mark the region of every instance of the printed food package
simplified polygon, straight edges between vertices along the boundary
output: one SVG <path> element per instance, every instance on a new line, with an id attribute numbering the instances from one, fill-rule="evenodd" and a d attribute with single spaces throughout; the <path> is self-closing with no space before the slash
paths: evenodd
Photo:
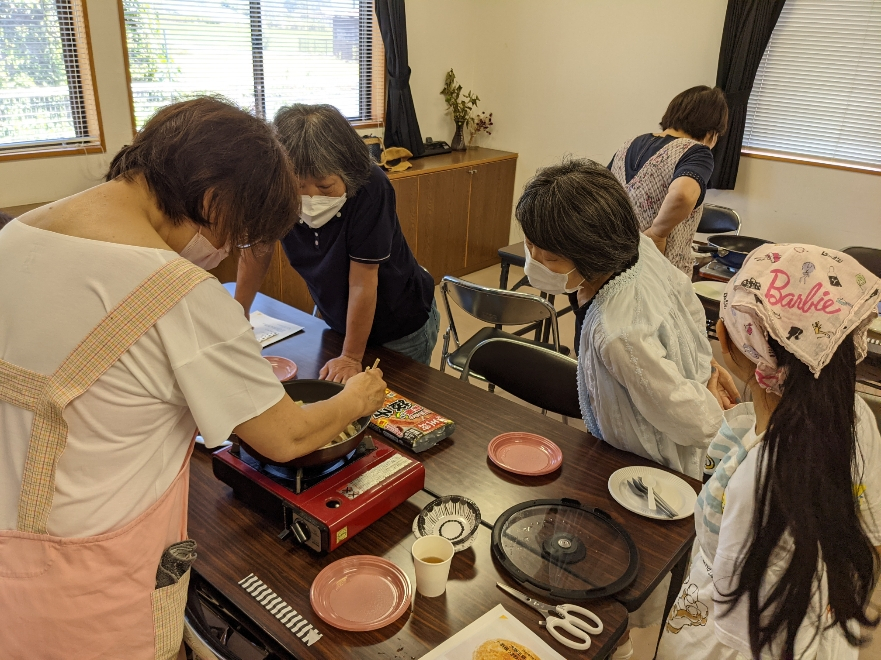
<path id="1" fill-rule="evenodd" d="M 370 426 L 384 437 L 417 453 L 425 451 L 453 433 L 455 427 L 455 423 L 392 391 L 387 389 L 383 407 L 375 413 L 371 419 Z"/>

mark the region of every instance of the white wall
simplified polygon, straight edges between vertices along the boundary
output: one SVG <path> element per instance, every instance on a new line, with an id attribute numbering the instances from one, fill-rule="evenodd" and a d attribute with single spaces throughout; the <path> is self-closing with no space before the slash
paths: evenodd
<path id="1" fill-rule="evenodd" d="M 120 148 L 131 141 L 132 130 L 117 0 L 88 0 L 88 11 L 96 81 L 107 154 L 65 156 L 0 162 L 0 208 L 50 201 L 78 192 L 99 182 L 106 171 L 113 154 Z"/>
<path id="2" fill-rule="evenodd" d="M 737 209 L 743 220 L 742 234 L 764 238 L 778 242 L 805 242 L 835 249 L 858 245 L 881 248 L 881 176 L 877 175 L 747 157 L 742 157 L 735 191 L 710 191 L 707 200 Z"/>
<path id="3" fill-rule="evenodd" d="M 494 112 L 495 132 L 479 141 L 481 145 L 520 153 L 515 195 L 537 168 L 554 162 L 569 153 L 607 163 L 620 144 L 638 134 L 655 130 L 667 104 L 676 93 L 696 84 L 714 85 L 726 0 L 557 0 L 408 0 L 406 7 L 413 95 L 423 135 L 450 141 L 454 128 L 440 93 L 445 72 L 452 66 L 465 90 L 471 89 L 481 97 L 480 109 Z M 881 246 L 877 209 L 881 208 L 881 180 L 880 176 L 743 157 L 736 191 L 710 192 L 708 200 L 738 208 L 744 220 L 743 233 L 781 241 L 816 242 L 835 249 L 852 244 Z M 515 224 L 510 237 L 517 237 Z"/>

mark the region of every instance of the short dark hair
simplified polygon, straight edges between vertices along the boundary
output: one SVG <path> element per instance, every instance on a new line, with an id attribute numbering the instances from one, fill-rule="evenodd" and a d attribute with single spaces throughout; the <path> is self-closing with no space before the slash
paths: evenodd
<path id="1" fill-rule="evenodd" d="M 728 122 L 728 107 L 724 92 L 719 88 L 702 85 L 690 88 L 677 95 L 669 104 L 659 124 L 662 130 L 672 129 L 680 131 L 699 141 L 714 133 L 721 137 L 727 130 Z"/>
<path id="2" fill-rule="evenodd" d="M 367 145 L 335 106 L 324 104 L 316 105 L 294 104 L 280 109 L 275 116 L 274 123 L 280 139 L 286 149 L 298 176 L 321 178 L 331 175 L 338 175 L 345 184 L 348 196 L 352 196 L 366 183 L 370 175 L 373 162 Z"/>
<path id="3" fill-rule="evenodd" d="M 1 210 L 0 211 L 0 229 L 4 228 L 3 227 L 14 219 L 12 216 Z"/>
<path id="4" fill-rule="evenodd" d="M 283 237 L 298 220 L 299 204 L 295 175 L 285 152 L 270 126 L 259 119 L 221 99 L 213 97 L 200 97 L 166 106 L 159 110 L 136 135 L 132 143 L 119 150 L 111 164 L 105 180 L 120 178 L 131 180 L 138 175 L 143 175 L 162 212 L 176 225 L 187 219 L 206 228 L 215 220 L 214 231 L 219 239 L 232 246 L 271 244 Z"/>
<path id="5" fill-rule="evenodd" d="M 561 164 L 541 169 L 526 185 L 516 207 L 515 215 L 526 238 L 537 247 L 572 261 L 580 275 L 590 281 L 603 274 L 619 272 L 638 255 L 640 235 L 636 216 L 626 192 L 611 172 L 596 162 L 585 159 L 566 159 Z"/>

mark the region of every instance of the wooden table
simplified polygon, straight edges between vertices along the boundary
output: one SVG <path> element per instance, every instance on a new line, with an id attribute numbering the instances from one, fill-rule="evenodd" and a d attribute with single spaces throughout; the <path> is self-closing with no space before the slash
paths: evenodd
<path id="1" fill-rule="evenodd" d="M 454 435 L 424 453 L 413 455 L 426 466 L 426 490 L 436 494 L 460 494 L 473 499 L 481 509 L 482 517 L 491 524 L 497 516 L 515 504 L 534 499 L 569 497 L 588 505 L 603 509 L 628 530 L 640 553 L 640 567 L 634 583 L 615 597 L 631 611 L 638 608 L 667 573 L 689 553 L 695 534 L 692 517 L 677 521 L 653 521 L 628 511 L 612 499 L 607 487 L 608 477 L 617 469 L 634 464 L 664 468 L 649 460 L 614 448 L 587 433 L 532 411 L 523 406 L 382 348 L 369 348 L 363 362 L 370 365 L 377 356 L 390 388 L 455 421 L 457 426 Z M 339 354 L 343 338 L 316 319 L 259 294 L 252 309 L 308 327 L 306 332 L 270 347 L 264 352 L 289 358 L 298 363 L 300 378 L 314 377 L 326 360 Z M 557 443 L 564 453 L 564 463 L 560 470 L 544 477 L 522 477 L 498 469 L 487 457 L 486 446 L 493 437 L 508 431 L 526 431 L 545 436 Z M 701 485 L 699 481 L 683 477 L 699 493 Z"/>
<path id="2" fill-rule="evenodd" d="M 338 657 L 342 646 L 348 656 L 386 659 L 418 657 L 499 603 L 549 640 L 537 625 L 538 617 L 493 586 L 496 581 L 511 581 L 490 555 L 490 529 L 481 528 L 473 551 L 457 555 L 447 595 L 438 599 L 417 598 L 415 612 L 382 630 L 366 633 L 348 633 L 329 628 L 317 619 L 308 604 L 308 588 L 318 571 L 333 561 L 355 553 L 386 556 L 414 576 L 409 551 L 411 521 L 434 494 L 463 494 L 475 500 L 489 523 L 510 506 L 530 499 L 569 497 L 604 510 L 629 531 L 640 552 L 640 567 L 633 584 L 615 597 L 587 603 L 604 621 L 605 629 L 587 653 L 577 654 L 557 644 L 556 648 L 566 657 L 605 657 L 626 627 L 626 612 L 637 608 L 672 567 L 684 565 L 694 536 L 693 520 L 654 522 L 627 511 L 611 499 L 606 484 L 610 473 L 627 465 L 655 465 L 644 459 L 619 451 L 585 433 L 385 349 L 368 349 L 365 365 L 379 357 L 389 387 L 456 421 L 455 435 L 426 452 L 413 456 L 426 466 L 426 492 L 421 492 L 329 555 L 320 556 L 275 538 L 280 525 L 232 498 L 231 489 L 212 477 L 206 456 L 194 458 L 189 530 L 202 549 L 195 569 L 298 658 Z M 343 338 L 313 317 L 259 294 L 253 309 L 305 326 L 305 332 L 268 347 L 264 353 L 292 358 L 298 364 L 300 378 L 315 377 L 327 359 L 339 354 Z M 487 460 L 486 445 L 493 436 L 512 430 L 532 431 L 553 439 L 564 452 L 564 464 L 556 474 L 527 479 L 501 471 Z M 310 614 L 325 638 L 307 648 L 264 610 L 236 583 L 252 571 L 297 609 Z M 700 483 L 688 480 L 697 491 Z"/>
<path id="3" fill-rule="evenodd" d="M 472 548 L 455 555 L 446 594 L 436 598 L 424 598 L 416 593 L 413 610 L 385 628 L 371 632 L 351 633 L 326 626 L 310 608 L 309 591 L 313 579 L 326 565 L 350 555 L 367 554 L 385 557 L 403 569 L 415 586 L 415 572 L 410 554 L 412 521 L 432 496 L 420 492 L 328 555 L 319 555 L 276 537 L 280 525 L 234 498 L 231 489 L 212 475 L 209 453 L 200 449 L 192 459 L 189 517 L 189 533 L 198 543 L 198 558 L 193 568 L 213 586 L 272 637 L 277 645 L 297 658 L 369 658 L 373 660 L 409 660 L 419 658 L 499 603 L 567 658 L 606 658 L 626 628 L 627 614 L 623 606 L 609 598 L 587 604 L 604 622 L 604 633 L 594 637 L 590 650 L 578 654 L 554 641 L 538 624 L 540 615 L 496 588 L 496 581 L 517 585 L 504 575 L 491 555 L 489 530 L 481 528 Z M 324 637 L 307 647 L 237 583 L 252 572 L 308 620 Z"/>

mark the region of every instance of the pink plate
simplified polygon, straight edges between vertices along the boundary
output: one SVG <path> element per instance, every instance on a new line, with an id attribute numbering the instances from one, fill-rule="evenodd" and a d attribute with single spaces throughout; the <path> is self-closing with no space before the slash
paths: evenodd
<path id="1" fill-rule="evenodd" d="M 541 436 L 528 433 L 512 432 L 497 436 L 488 445 L 487 452 L 490 459 L 499 467 L 510 472 L 522 475 L 536 476 L 548 474 L 558 469 L 562 463 L 563 457 L 560 448 L 553 442 Z"/>
<path id="2" fill-rule="evenodd" d="M 310 592 L 311 605 L 316 614 L 326 623 L 336 628 L 349 631 L 369 631 L 385 627 L 396 620 L 408 609 L 412 596 L 410 581 L 405 573 L 393 563 L 385 559 L 369 555 L 355 555 L 337 561 L 324 568 L 313 581 Z"/>
<path id="3" fill-rule="evenodd" d="M 267 361 L 271 364 L 273 371 L 278 379 L 283 382 L 292 379 L 297 375 L 298 369 L 297 364 L 287 358 L 276 356 L 264 356 Z"/>

